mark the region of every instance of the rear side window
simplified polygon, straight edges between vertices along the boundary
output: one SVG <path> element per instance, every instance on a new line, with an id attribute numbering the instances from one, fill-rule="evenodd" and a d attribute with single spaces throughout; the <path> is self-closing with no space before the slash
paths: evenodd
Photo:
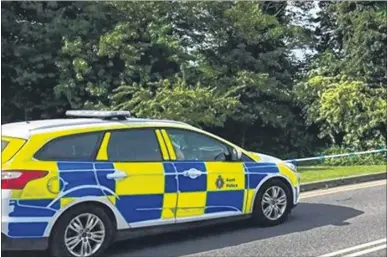
<path id="1" fill-rule="evenodd" d="M 55 161 L 66 160 L 89 161 L 93 161 L 95 157 L 102 139 L 103 133 L 94 133 L 80 134 L 68 136 L 63 137 L 55 139 L 49 142 L 35 154 L 35 158 L 41 160 L 47 161 L 51 160 Z"/>
<path id="2" fill-rule="evenodd" d="M 147 162 L 162 161 L 162 156 L 158 141 L 154 129 L 129 129 L 131 130 L 117 131 L 112 131 L 107 149 L 108 157 L 109 161 L 120 162 Z"/>
<path id="3" fill-rule="evenodd" d="M 6 141 L 2 140 L 1 143 L 1 149 L 2 153 L 3 151 L 6 147 L 8 145 L 8 141 Z"/>

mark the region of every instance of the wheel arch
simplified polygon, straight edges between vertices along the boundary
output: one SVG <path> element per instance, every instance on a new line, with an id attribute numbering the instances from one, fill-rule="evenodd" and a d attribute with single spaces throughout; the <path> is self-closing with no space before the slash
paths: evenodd
<path id="1" fill-rule="evenodd" d="M 115 229 L 119 230 L 129 228 L 128 224 L 112 203 L 107 199 L 98 199 L 91 197 L 82 197 L 82 198 L 75 200 L 62 209 L 59 210 L 49 222 L 44 233 L 44 237 L 50 237 L 52 231 L 60 218 L 71 209 L 75 208 L 81 205 L 91 205 L 98 206 L 106 211 L 107 215 L 111 218 L 115 225 Z"/>
<path id="2" fill-rule="evenodd" d="M 289 179 L 281 174 L 277 174 L 269 176 L 268 176 L 263 179 L 258 185 L 255 189 L 254 194 L 252 201 L 250 213 L 253 209 L 255 204 L 257 194 L 262 187 L 262 186 L 271 181 L 275 180 L 279 180 L 283 182 L 288 188 L 291 194 L 291 199 L 290 204 L 293 205 L 294 203 L 294 190 L 291 183 Z"/>

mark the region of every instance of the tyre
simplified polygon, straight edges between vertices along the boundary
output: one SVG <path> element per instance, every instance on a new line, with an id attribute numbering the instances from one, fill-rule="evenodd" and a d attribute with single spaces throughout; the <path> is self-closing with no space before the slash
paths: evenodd
<path id="1" fill-rule="evenodd" d="M 98 256 L 106 250 L 115 234 L 115 229 L 112 221 L 103 209 L 97 206 L 91 205 L 81 205 L 67 211 L 60 217 L 51 233 L 50 248 L 50 256 L 57 257 L 93 257 Z"/>
<path id="2" fill-rule="evenodd" d="M 252 216 L 253 223 L 260 226 L 274 226 L 283 223 L 287 218 L 290 212 L 291 208 L 291 204 L 292 196 L 288 186 L 282 181 L 278 179 L 274 179 L 267 182 L 261 187 L 257 193 L 254 204 Z"/>

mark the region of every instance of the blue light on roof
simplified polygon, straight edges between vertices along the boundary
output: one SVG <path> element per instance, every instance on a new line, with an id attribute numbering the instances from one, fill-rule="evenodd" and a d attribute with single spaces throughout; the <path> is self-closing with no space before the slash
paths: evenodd
<path id="1" fill-rule="evenodd" d="M 106 118 L 125 117 L 129 117 L 131 116 L 129 111 L 104 111 L 86 110 L 70 110 L 66 111 L 66 116 L 79 117 L 98 118 Z"/>

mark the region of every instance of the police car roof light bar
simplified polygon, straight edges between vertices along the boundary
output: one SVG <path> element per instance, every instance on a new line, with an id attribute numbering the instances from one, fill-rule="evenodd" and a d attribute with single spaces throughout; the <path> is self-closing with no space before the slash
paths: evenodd
<path id="1" fill-rule="evenodd" d="M 124 120 L 131 116 L 129 111 L 106 111 L 86 110 L 69 110 L 65 112 L 66 116 L 74 117 L 95 118 L 108 119 L 106 120 L 117 118 L 115 119 Z"/>

